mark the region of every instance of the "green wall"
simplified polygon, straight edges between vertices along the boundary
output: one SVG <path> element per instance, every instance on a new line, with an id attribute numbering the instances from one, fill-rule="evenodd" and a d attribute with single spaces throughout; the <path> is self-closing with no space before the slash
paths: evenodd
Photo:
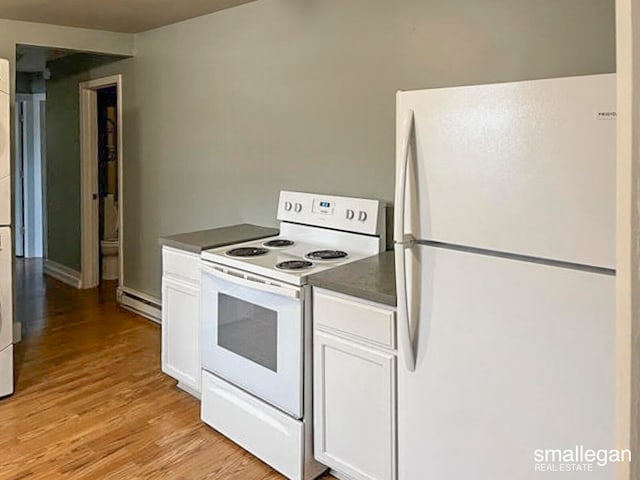
<path id="1" fill-rule="evenodd" d="M 48 259 L 64 265 L 77 271 L 81 271 L 81 260 L 80 241 L 81 237 L 80 222 L 80 154 L 79 131 L 79 105 L 78 82 L 85 80 L 80 74 L 58 80 L 47 81 L 46 124 L 46 149 L 47 233 Z"/>
<path id="2" fill-rule="evenodd" d="M 124 73 L 124 211 L 125 285 L 159 297 L 161 264 L 158 236 L 243 221 L 274 226 L 278 190 L 292 189 L 393 199 L 395 94 L 398 90 L 609 72 L 615 71 L 614 0 L 404 0 L 396 3 L 385 0 L 261 0 L 238 7 L 137 35 L 135 58 L 93 71 L 94 76 L 117 72 Z"/>

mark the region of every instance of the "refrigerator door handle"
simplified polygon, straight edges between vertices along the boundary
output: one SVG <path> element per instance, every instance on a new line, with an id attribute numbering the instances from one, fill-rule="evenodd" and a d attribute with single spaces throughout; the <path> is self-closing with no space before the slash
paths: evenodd
<path id="1" fill-rule="evenodd" d="M 405 249 L 411 248 L 411 244 L 406 245 L 401 243 L 396 243 L 395 247 L 396 281 L 398 293 L 397 305 L 398 323 L 398 331 L 400 339 L 400 349 L 402 350 L 406 368 L 411 372 L 415 371 L 416 367 L 416 353 L 414 350 L 414 345 L 411 333 L 411 323 L 408 293 L 408 289 L 406 273 L 406 268 Z"/>
<path id="2" fill-rule="evenodd" d="M 402 137 L 402 146 L 399 159 L 399 172 L 397 180 L 395 200 L 394 239 L 395 243 L 411 243 L 414 238 L 410 235 L 405 235 L 404 227 L 405 221 L 405 205 L 406 187 L 408 172 L 408 167 L 411 137 L 414 121 L 414 111 L 409 109 L 403 122 Z"/>

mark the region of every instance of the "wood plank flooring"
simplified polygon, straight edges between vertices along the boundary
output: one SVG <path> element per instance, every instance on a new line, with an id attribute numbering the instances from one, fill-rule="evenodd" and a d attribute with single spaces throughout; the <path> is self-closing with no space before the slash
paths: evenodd
<path id="1" fill-rule="evenodd" d="M 51 279 L 43 279 L 41 261 L 18 261 L 16 281 L 18 293 L 16 312 L 23 322 L 23 341 L 16 346 L 16 394 L 0 401 L 0 479 L 14 480 L 31 479 L 183 479 L 276 480 L 284 477 L 199 421 L 199 401 L 175 387 L 175 382 L 160 371 L 160 328 L 147 320 L 119 308 L 115 300 L 115 284 L 110 282 L 98 289 L 84 291 L 76 290 Z"/>

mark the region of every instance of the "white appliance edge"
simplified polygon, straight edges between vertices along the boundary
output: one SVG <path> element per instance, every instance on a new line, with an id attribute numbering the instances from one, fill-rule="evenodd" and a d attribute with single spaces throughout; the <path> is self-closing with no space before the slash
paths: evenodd
<path id="1" fill-rule="evenodd" d="M 11 221 L 10 128 L 9 62 L 0 58 L 0 397 L 13 393 L 13 268 L 13 255 Z"/>
<path id="2" fill-rule="evenodd" d="M 9 65 L 8 60 L 0 58 L 0 226 L 11 226 L 11 192 L 10 175 L 11 171 L 10 160 L 10 109 L 9 78 Z"/>
<path id="3" fill-rule="evenodd" d="M 584 472 L 537 472 L 534 457 L 536 449 L 614 448 L 615 400 L 614 254 L 615 182 L 615 123 L 605 114 L 615 111 L 615 75 L 591 76 L 398 93 L 397 101 L 396 222 L 394 233 L 397 266 L 399 355 L 398 388 L 399 480 L 434 478 L 492 480 L 498 478 L 584 478 Z M 595 466 L 589 478 L 612 480 L 614 465 Z M 503 258 L 494 252 L 541 258 Z M 583 268 L 578 265 L 605 267 L 600 269 Z"/>

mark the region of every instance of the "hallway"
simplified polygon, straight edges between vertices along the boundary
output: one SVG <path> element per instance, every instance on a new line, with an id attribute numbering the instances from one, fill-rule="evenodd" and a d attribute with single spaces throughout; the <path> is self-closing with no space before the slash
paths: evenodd
<path id="1" fill-rule="evenodd" d="M 199 401 L 175 388 L 175 382 L 160 371 L 160 327 L 149 321 L 120 308 L 115 301 L 116 281 L 94 290 L 76 290 L 52 279 L 43 277 L 41 260 L 20 260 L 16 262 L 17 302 L 15 316 L 23 321 L 23 339 L 15 348 L 16 394 L 0 401 L 0 479 L 205 479 L 275 480 L 283 477 L 199 421 Z"/>

